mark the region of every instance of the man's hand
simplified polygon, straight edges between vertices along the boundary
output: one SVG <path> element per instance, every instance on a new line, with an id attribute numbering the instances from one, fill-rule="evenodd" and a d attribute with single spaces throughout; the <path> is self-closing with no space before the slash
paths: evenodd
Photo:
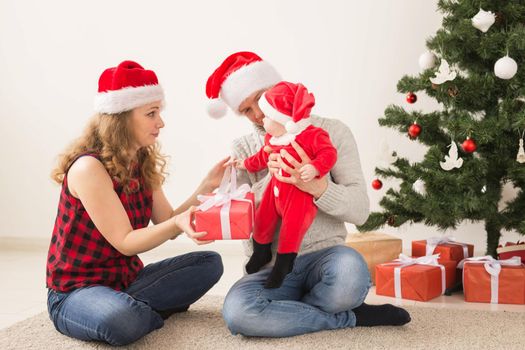
<path id="1" fill-rule="evenodd" d="M 311 160 L 301 146 L 294 141 L 292 141 L 292 145 L 301 160 L 299 162 L 286 151 L 282 149 L 280 155 L 274 153 L 270 155 L 268 165 L 269 170 L 279 181 L 292 184 L 301 190 L 312 195 L 316 199 L 320 198 L 328 186 L 326 176 L 319 178 L 315 178 L 310 181 L 306 182 L 302 179 L 299 169 L 306 165 L 311 163 Z M 284 177 L 279 174 L 279 169 L 291 175 L 289 177 Z M 283 157 L 291 165 L 290 167 L 283 161 Z"/>

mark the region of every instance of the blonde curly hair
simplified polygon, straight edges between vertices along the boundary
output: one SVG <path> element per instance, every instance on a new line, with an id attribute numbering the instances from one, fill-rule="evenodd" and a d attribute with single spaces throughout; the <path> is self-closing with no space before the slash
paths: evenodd
<path id="1" fill-rule="evenodd" d="M 51 173 L 51 177 L 58 185 L 62 183 L 69 168 L 79 156 L 90 153 L 97 154 L 100 160 L 111 177 L 124 187 L 126 194 L 140 189 L 140 184 L 134 173 L 137 166 L 144 185 L 149 190 L 159 189 L 166 177 L 167 156 L 160 154 L 160 147 L 158 143 L 145 147 L 140 148 L 135 155 L 129 153 L 133 140 L 130 130 L 129 122 L 132 111 L 127 111 L 117 114 L 96 114 L 88 123 L 81 136 L 74 141 L 58 158 L 58 164 Z"/>

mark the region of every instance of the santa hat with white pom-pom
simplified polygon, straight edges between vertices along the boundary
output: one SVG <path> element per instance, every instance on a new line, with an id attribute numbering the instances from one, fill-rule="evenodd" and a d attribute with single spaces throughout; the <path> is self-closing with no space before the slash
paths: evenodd
<path id="1" fill-rule="evenodd" d="M 297 135 L 310 125 L 309 120 L 311 110 L 315 104 L 315 99 L 313 94 L 308 92 L 305 86 L 300 83 L 296 84 L 284 81 L 277 84 L 262 95 L 259 101 L 259 107 L 266 117 L 284 125 L 288 133 Z"/>
<path id="2" fill-rule="evenodd" d="M 227 107 L 230 107 L 235 113 L 239 113 L 238 108 L 243 101 L 252 94 L 257 91 L 268 88 L 279 82 L 281 78 L 278 72 L 268 63 L 254 53 L 245 51 L 235 53 L 226 58 L 223 62 L 208 79 L 206 86 L 206 94 L 210 101 L 208 105 L 208 114 L 215 118 L 221 118 L 227 113 Z"/>

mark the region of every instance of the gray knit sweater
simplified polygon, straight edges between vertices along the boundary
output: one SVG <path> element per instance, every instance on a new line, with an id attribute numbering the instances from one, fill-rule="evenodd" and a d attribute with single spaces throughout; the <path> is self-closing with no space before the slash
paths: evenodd
<path id="1" fill-rule="evenodd" d="M 347 232 L 344 222 L 360 225 L 365 222 L 369 214 L 369 201 L 360 162 L 357 146 L 351 130 L 339 120 L 310 116 L 311 121 L 314 126 L 321 127 L 329 133 L 331 140 L 338 152 L 338 158 L 328 177 L 328 187 L 322 196 L 314 202 L 319 209 L 315 219 L 305 235 L 299 253 L 302 254 L 345 243 Z M 255 132 L 234 140 L 233 145 L 233 155 L 237 158 L 244 159 L 256 153 L 264 144 L 265 130 L 261 127 L 254 124 Z M 257 173 L 249 173 L 245 171 L 238 171 L 237 185 L 248 183 L 252 188 L 258 204 L 270 179 L 267 168 Z M 246 255 L 250 256 L 252 252 L 252 244 L 250 239 L 245 246 Z M 278 242 L 279 226 L 274 237 L 274 242 Z M 274 258 L 277 244 L 272 244 Z"/>

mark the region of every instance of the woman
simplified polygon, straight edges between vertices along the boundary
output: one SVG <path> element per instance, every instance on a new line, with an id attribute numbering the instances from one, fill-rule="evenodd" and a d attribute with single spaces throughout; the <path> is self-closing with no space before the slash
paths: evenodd
<path id="1" fill-rule="evenodd" d="M 57 216 L 50 245 L 47 264 L 48 312 L 58 332 L 77 339 L 102 341 L 114 345 L 128 344 L 163 326 L 163 320 L 173 313 L 187 310 L 189 306 L 205 294 L 221 277 L 223 268 L 220 256 L 214 252 L 195 252 L 157 262 L 144 267 L 137 254 L 150 250 L 184 232 L 198 244 L 210 243 L 196 240 L 207 232 L 193 232 L 190 221 L 197 194 L 210 192 L 217 187 L 223 174 L 225 159 L 213 168 L 191 197 L 174 211 L 160 188 L 164 180 L 166 161 L 160 153 L 156 140 L 164 123 L 160 114 L 163 104 L 163 92 L 154 73 L 131 61 L 126 61 L 115 67 L 107 69 L 100 76 L 98 93 L 95 99 L 95 115 L 80 138 L 61 156 L 57 167 L 53 172 L 53 179 L 62 185 Z M 150 219 L 156 225 L 148 226 Z"/>

